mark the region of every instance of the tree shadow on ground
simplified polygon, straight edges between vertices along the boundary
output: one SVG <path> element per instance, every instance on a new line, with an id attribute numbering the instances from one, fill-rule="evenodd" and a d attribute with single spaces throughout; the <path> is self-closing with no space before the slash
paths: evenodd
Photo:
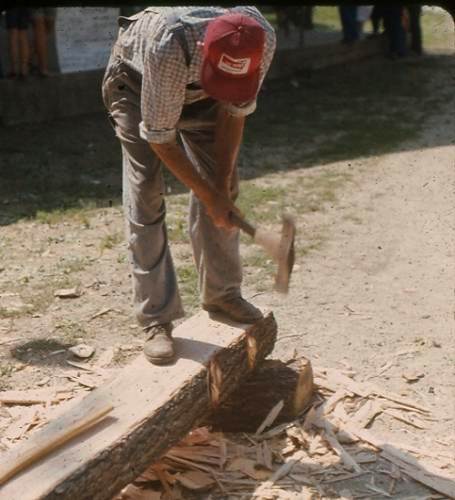
<path id="1" fill-rule="evenodd" d="M 242 179 L 253 179 L 271 173 L 311 167 L 337 161 L 346 161 L 403 150 L 453 144 L 453 137 L 449 130 L 418 140 L 429 119 L 438 115 L 451 97 L 455 72 L 455 58 L 447 54 L 400 61 L 376 59 L 301 74 L 292 79 L 268 82 L 259 99 L 258 109 L 248 120 L 239 165 Z M 121 154 L 119 144 L 104 114 L 68 118 L 49 123 L 24 125 L 2 129 L 0 136 L 0 173 L 2 180 L 0 187 L 0 225 L 8 225 L 25 218 L 34 218 L 46 222 L 53 212 L 80 212 L 87 209 L 121 204 Z M 187 190 L 165 170 L 168 194 L 182 193 Z"/>

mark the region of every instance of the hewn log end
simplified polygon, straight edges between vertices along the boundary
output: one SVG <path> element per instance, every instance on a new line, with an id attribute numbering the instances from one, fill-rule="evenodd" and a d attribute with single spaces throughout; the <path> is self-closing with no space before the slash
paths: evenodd
<path id="1" fill-rule="evenodd" d="M 211 426 L 216 430 L 228 432 L 255 432 L 269 412 L 280 400 L 284 400 L 284 406 L 274 423 L 281 423 L 293 420 L 307 408 L 312 399 L 314 391 L 312 366 L 310 361 L 305 358 L 290 366 L 278 360 L 266 360 L 249 375 L 237 388 L 226 401 L 221 403 L 204 423 Z"/>

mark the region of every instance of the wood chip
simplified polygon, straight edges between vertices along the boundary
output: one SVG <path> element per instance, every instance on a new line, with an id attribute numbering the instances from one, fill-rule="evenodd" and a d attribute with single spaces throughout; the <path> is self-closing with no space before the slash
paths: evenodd
<path id="1" fill-rule="evenodd" d="M 114 357 L 115 353 L 114 349 L 112 347 L 108 347 L 99 357 L 95 364 L 96 368 L 104 368 L 110 365 Z"/>
<path id="2" fill-rule="evenodd" d="M 365 403 L 352 418 L 351 420 L 353 424 L 363 428 L 367 427 L 374 419 L 378 414 L 382 413 L 383 409 L 381 404 L 373 400 L 369 399 Z"/>
<path id="3" fill-rule="evenodd" d="M 209 489 L 217 483 L 214 478 L 208 474 L 201 471 L 186 471 L 188 472 L 181 473 L 176 476 L 177 481 L 185 487 L 190 490 L 195 491 L 205 491 Z"/>
<path id="4" fill-rule="evenodd" d="M 131 484 L 124 488 L 118 496 L 112 500 L 161 500 L 161 492 L 154 491 L 149 489 L 143 489 L 136 486 Z"/>
<path id="5" fill-rule="evenodd" d="M 276 419 L 280 413 L 284 406 L 284 400 L 280 400 L 270 411 L 258 428 L 255 434 L 255 436 L 257 436 L 261 434 L 265 429 L 271 426 Z"/>
<path id="6" fill-rule="evenodd" d="M 385 393 L 380 390 L 375 388 L 374 393 L 379 397 L 391 401 L 398 403 L 409 408 L 413 410 L 417 410 L 420 412 L 429 414 L 432 412 L 427 408 L 422 405 L 418 404 L 418 403 L 408 399 L 392 393 Z"/>
<path id="7" fill-rule="evenodd" d="M 269 480 L 265 481 L 262 485 L 253 492 L 253 498 L 265 498 L 262 496 L 262 492 L 270 488 L 280 479 L 284 477 L 291 472 L 293 468 L 301 459 L 305 457 L 305 453 L 302 451 L 298 451 L 293 455 L 286 459 L 285 463 L 273 473 Z"/>
<path id="8" fill-rule="evenodd" d="M 402 453 L 397 453 L 398 450 L 390 449 L 381 452 L 381 457 L 382 457 L 398 466 L 403 472 L 417 481 L 451 498 L 455 498 L 455 478 L 447 477 L 443 470 L 434 469 L 430 471 L 427 465 L 423 466 L 416 460 L 409 457 Z"/>
<path id="9" fill-rule="evenodd" d="M 386 497 L 391 497 L 391 494 L 373 484 L 365 483 L 363 486 L 369 490 Z"/>
<path id="10" fill-rule="evenodd" d="M 353 470 L 358 473 L 363 472 L 363 470 L 360 466 L 355 460 L 344 448 L 338 441 L 335 435 L 331 429 L 326 425 L 325 432 L 325 438 L 333 449 L 340 457 L 343 462 L 348 468 Z"/>
<path id="11" fill-rule="evenodd" d="M 75 376 L 67 375 L 67 378 L 72 381 L 77 383 L 84 387 L 86 387 L 90 389 L 94 389 L 95 388 L 99 385 L 99 381 L 95 379 L 95 378 L 85 374 L 80 374 L 79 376 Z"/>
<path id="12" fill-rule="evenodd" d="M 6 391 L 0 392 L 0 402 L 4 404 L 19 405 L 24 405 L 59 402 L 58 401 L 57 393 L 61 390 L 65 390 L 67 389 L 62 387 L 60 388 L 48 388 L 18 391 Z"/>
<path id="13" fill-rule="evenodd" d="M 64 299 L 75 298 L 77 298 L 81 296 L 81 292 L 76 286 L 75 288 L 63 289 L 56 290 L 54 293 L 54 296 Z"/>
<path id="14" fill-rule="evenodd" d="M 96 349 L 92 346 L 85 344 L 78 344 L 78 345 L 70 347 L 68 350 L 77 357 L 85 359 L 90 357 L 94 354 L 95 350 Z"/>
<path id="15" fill-rule="evenodd" d="M 29 407 L 21 408 L 21 413 L 20 417 L 12 422 L 8 427 L 4 433 L 4 437 L 12 441 L 20 439 L 27 431 L 35 420 L 38 414 L 39 409 L 35 406 Z"/>
<path id="16" fill-rule="evenodd" d="M 251 478 L 255 480 L 265 480 L 270 478 L 272 474 L 271 471 L 257 466 L 255 461 L 253 460 L 241 457 L 237 457 L 232 460 L 225 469 L 228 471 L 239 471 Z"/>
<path id="17" fill-rule="evenodd" d="M 414 383 L 418 381 L 425 376 L 425 375 L 426 374 L 418 372 L 420 373 L 403 373 L 402 376 L 406 381 L 408 383 Z"/>
<path id="18" fill-rule="evenodd" d="M 349 480 L 359 477 L 366 474 L 370 474 L 372 472 L 370 471 L 360 471 L 362 472 L 357 472 L 349 474 L 344 474 L 337 477 L 320 481 L 324 484 L 328 484 L 342 481 Z"/>
<path id="19" fill-rule="evenodd" d="M 390 409 L 385 409 L 384 413 L 389 415 L 418 429 L 424 430 L 428 429 L 428 426 L 427 426 L 417 418 L 412 418 L 408 416 L 406 416 L 401 412 L 396 410 Z"/>
<path id="20" fill-rule="evenodd" d="M 110 307 L 108 307 L 101 309 L 101 310 L 91 316 L 88 321 L 92 321 L 92 320 L 102 316 L 114 310 Z"/>

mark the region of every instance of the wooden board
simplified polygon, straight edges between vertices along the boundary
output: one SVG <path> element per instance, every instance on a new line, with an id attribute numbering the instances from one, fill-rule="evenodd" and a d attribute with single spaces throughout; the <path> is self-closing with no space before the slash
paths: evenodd
<path id="1" fill-rule="evenodd" d="M 95 399 L 112 404 L 113 410 L 102 422 L 17 475 L 0 488 L 0 500 L 20 499 L 25 500 L 108 500 L 187 434 L 210 410 L 212 398 L 221 402 L 228 397 L 250 370 L 272 351 L 276 337 L 276 324 L 272 313 L 265 314 L 264 318 L 253 326 L 211 320 L 204 311 L 180 325 L 174 331 L 178 359 L 174 365 L 163 367 L 152 366 L 141 354 L 132 364 L 125 367 L 113 381 L 95 390 L 75 406 L 79 412 L 82 406 L 92 406 Z M 70 407 L 66 413 L 76 411 Z"/>

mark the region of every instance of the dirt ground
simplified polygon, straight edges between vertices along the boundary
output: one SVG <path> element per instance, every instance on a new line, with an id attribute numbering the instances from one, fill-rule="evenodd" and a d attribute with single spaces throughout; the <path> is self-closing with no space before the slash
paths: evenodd
<path id="1" fill-rule="evenodd" d="M 384 414 L 376 418 L 370 430 L 445 455 L 455 448 L 454 299 L 455 267 L 455 98 L 453 92 L 455 77 L 455 60 L 447 58 L 447 71 L 439 74 L 430 87 L 445 103 L 439 115 L 421 119 L 419 134 L 385 154 L 368 156 L 286 171 L 268 173 L 252 182 L 261 189 L 272 188 L 286 194 L 279 204 L 294 208 L 305 195 L 305 188 L 325 179 L 338 184 L 335 197 L 324 198 L 324 210 L 305 211 L 297 215 L 299 236 L 296 247 L 306 249 L 298 254 L 290 293 L 286 298 L 270 291 L 271 277 L 261 269 L 261 262 L 269 271 L 274 267 L 265 260 L 245 265 L 245 294 L 259 305 L 274 312 L 279 326 L 279 337 L 273 357 L 287 360 L 297 354 L 307 356 L 315 366 L 352 370 L 356 381 L 372 380 L 384 390 L 406 396 L 431 409 L 432 420 L 425 429 L 417 429 Z M 81 211 L 68 218 L 20 220 L 0 227 L 0 390 L 67 385 L 75 370 L 65 362 L 76 359 L 66 349 L 83 341 L 95 348 L 94 362 L 109 348 L 114 355 L 108 364 L 114 371 L 140 352 L 143 339 L 131 316 L 129 271 L 123 241 L 123 224 L 120 206 L 115 205 Z M 197 309 L 198 300 L 194 292 L 194 272 L 187 238 L 181 234 L 187 196 L 184 192 L 169 199 L 170 231 L 178 237 L 173 248 L 189 315 Z M 429 498 L 432 492 L 411 481 L 403 482 L 392 498 Z M 3 436 L 13 421 L 6 409 L 0 406 L 0 447 L 8 448 L 12 441 Z M 77 288 L 76 298 L 56 298 L 56 290 Z M 455 466 L 450 461 L 436 464 L 454 476 Z M 253 250 L 246 243 L 242 248 L 246 259 Z M 273 199 L 264 202 L 273 210 L 279 203 Z M 3 200 L 4 206 L 15 202 L 13 198 Z M 339 488 L 349 488 L 349 480 Z"/>

